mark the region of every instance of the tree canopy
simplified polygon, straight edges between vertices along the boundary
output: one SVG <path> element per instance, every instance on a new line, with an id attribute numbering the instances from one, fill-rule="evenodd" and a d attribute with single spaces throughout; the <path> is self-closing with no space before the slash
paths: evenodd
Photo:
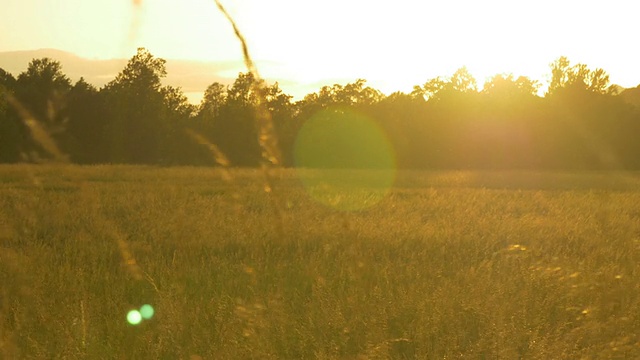
<path id="1" fill-rule="evenodd" d="M 234 166 L 257 166 L 261 160 L 260 128 L 257 122 L 256 106 L 260 101 L 268 113 L 286 166 L 296 166 L 296 142 L 302 135 L 313 140 L 308 146 L 314 149 L 314 163 L 330 168 L 334 157 L 340 167 L 348 166 L 354 157 L 362 158 L 380 151 L 361 139 L 372 134 L 359 133 L 350 121 L 355 121 L 389 144 L 395 160 L 387 163 L 403 168 L 458 169 L 640 169 L 640 92 L 631 89 L 622 91 L 610 83 L 608 74 L 602 69 L 591 69 L 583 64 L 573 64 L 564 56 L 550 63 L 550 79 L 544 96 L 538 95 L 543 84 L 523 76 L 499 73 L 480 85 L 464 66 L 449 76 L 428 79 L 409 93 L 396 92 L 387 96 L 358 79 L 351 83 L 326 86 L 296 102 L 276 84 L 258 83 L 251 73 L 240 73 L 232 84 L 213 83 L 208 86 L 199 105 L 191 105 L 180 88 L 162 85 L 167 73 L 165 61 L 141 47 L 116 77 L 104 87 L 97 89 L 82 78 L 74 84 L 64 73 L 60 62 L 47 58 L 35 59 L 16 77 L 0 68 L 0 162 L 30 161 L 47 157 L 46 147 L 41 144 L 24 118 L 25 110 L 75 163 L 124 163 L 170 165 L 207 165 L 216 163 L 216 154 L 202 144 L 213 146 Z M 357 166 L 379 165 L 372 159 Z M 304 126 L 314 120 L 313 127 Z M 188 134 L 197 134 L 198 141 Z"/>

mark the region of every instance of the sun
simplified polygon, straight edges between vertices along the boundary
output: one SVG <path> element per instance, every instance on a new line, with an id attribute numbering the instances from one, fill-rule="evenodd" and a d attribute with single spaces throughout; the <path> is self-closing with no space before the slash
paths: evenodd
<path id="1" fill-rule="evenodd" d="M 611 57 L 612 51 L 598 51 L 593 42 L 602 39 L 602 30 L 591 29 L 577 19 L 563 18 L 558 14 L 571 10 L 560 3 L 558 13 L 548 11 L 550 4 L 544 2 L 516 3 L 497 0 L 478 2 L 464 0 L 453 2 L 420 2 L 401 0 L 395 2 L 326 0 L 322 2 L 234 0 L 222 1 L 242 32 L 261 74 L 270 81 L 278 81 L 285 91 L 292 90 L 298 98 L 302 89 L 311 90 L 336 83 L 344 84 L 359 79 L 366 79 L 369 85 L 387 94 L 397 91 L 410 92 L 414 85 L 421 85 L 435 77 L 447 77 L 463 66 L 472 74 L 481 89 L 485 81 L 497 74 L 510 74 L 529 77 L 544 84 L 549 74 L 549 63 L 564 54 L 574 61 L 611 71 L 612 81 L 628 86 L 636 85 L 616 75 L 626 73 L 640 79 L 640 68 L 634 65 L 634 56 Z M 242 52 L 229 23 L 210 0 L 157 0 L 142 2 L 136 7 L 131 0 L 127 14 L 122 16 L 130 21 L 116 36 L 118 45 L 126 44 L 133 53 L 138 46 L 146 47 L 157 56 L 169 59 L 192 59 L 206 61 L 237 61 L 241 69 L 243 65 Z M 593 10 L 579 8 L 583 15 L 589 15 Z M 548 27 L 545 23 L 561 23 L 562 27 Z M 134 34 L 134 40 L 122 34 Z M 95 37 L 105 37 L 104 31 Z"/>
<path id="2" fill-rule="evenodd" d="M 611 82 L 627 87 L 636 86 L 640 80 L 637 50 L 613 40 L 635 33 L 632 7 L 625 5 L 590 7 L 549 0 L 533 2 L 511 2 L 502 0 L 421 2 L 410 0 L 398 0 L 394 2 L 326 0 L 319 2 L 288 0 L 261 1 L 257 0 L 221 0 L 242 31 L 260 73 L 271 82 L 278 81 L 286 92 L 319 89 L 322 85 L 345 84 L 361 78 L 387 95 L 396 91 L 410 92 L 412 88 L 438 76 L 447 77 L 463 66 L 475 77 L 479 86 L 495 74 L 511 74 L 545 82 L 549 74 L 549 64 L 560 56 L 567 56 L 572 62 L 605 69 L 611 76 Z M 242 51 L 230 25 L 211 0 L 168 0 L 111 2 L 106 0 L 96 0 L 90 3 L 62 1 L 60 6 L 46 8 L 43 17 L 26 10 L 31 17 L 25 26 L 5 31 L 12 48 L 59 48 L 87 58 L 128 58 L 140 47 L 147 47 L 154 55 L 167 59 L 184 59 L 217 62 L 237 62 L 240 70 L 243 65 Z M 584 20 L 598 18 L 598 26 Z M 31 42 L 19 46 L 14 44 L 31 38 Z M 26 25 L 34 23 L 42 24 L 39 28 Z"/>
<path id="3" fill-rule="evenodd" d="M 239 1 L 235 9 L 236 20 L 249 44 L 251 52 L 256 59 L 278 63 L 283 76 L 288 76 L 291 80 L 311 84 L 354 81 L 360 78 L 366 79 L 369 84 L 388 94 L 397 91 L 410 91 L 414 85 L 420 85 L 436 76 L 449 76 L 464 65 L 475 78 L 480 87 L 491 77 L 497 74 L 511 73 L 517 76 L 523 75 L 538 80 L 544 77 L 548 64 L 555 58 L 536 47 L 536 39 L 545 37 L 539 28 L 531 26 L 529 18 L 521 19 L 498 12 L 501 2 L 492 0 L 482 6 L 471 2 L 464 2 L 464 9 L 445 2 L 434 4 L 400 1 L 392 6 L 380 2 L 342 1 L 328 0 L 320 4 L 303 4 L 293 1 L 257 2 Z M 530 9 L 534 16 L 542 10 Z M 278 77 L 278 72 L 270 72 L 270 76 Z"/>

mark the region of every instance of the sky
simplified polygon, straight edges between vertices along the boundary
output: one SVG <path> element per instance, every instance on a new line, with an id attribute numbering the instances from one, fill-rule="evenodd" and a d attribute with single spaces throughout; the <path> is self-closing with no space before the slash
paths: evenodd
<path id="1" fill-rule="evenodd" d="M 511 73 L 546 82 L 549 75 L 549 63 L 561 56 L 567 56 L 572 63 L 585 63 L 591 68 L 603 68 L 609 73 L 612 83 L 627 87 L 640 85 L 640 53 L 636 46 L 640 8 L 636 0 L 581 1 L 565 0 L 437 0 L 400 0 L 388 1 L 366 0 L 221 0 L 242 31 L 261 75 L 271 81 L 278 81 L 285 92 L 298 96 L 317 90 L 323 85 L 344 84 L 363 77 L 372 86 L 387 94 L 397 91 L 407 91 L 437 76 L 448 76 L 465 65 L 481 84 L 490 76 L 500 73 Z M 0 52 L 52 48 L 67 51 L 88 59 L 130 58 L 140 46 L 165 59 L 187 59 L 220 62 L 238 61 L 237 68 L 224 67 L 220 74 L 233 78 L 244 69 L 240 46 L 228 22 L 220 13 L 212 0 L 4 0 L 0 16 Z"/>

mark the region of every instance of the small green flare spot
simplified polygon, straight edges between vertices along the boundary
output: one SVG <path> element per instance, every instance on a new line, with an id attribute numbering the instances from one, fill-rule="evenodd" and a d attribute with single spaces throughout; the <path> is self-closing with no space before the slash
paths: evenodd
<path id="1" fill-rule="evenodd" d="M 142 316 L 140 312 L 137 310 L 132 310 L 128 312 L 127 316 L 127 320 L 130 324 L 134 325 L 138 325 L 142 320 Z"/>
<path id="2" fill-rule="evenodd" d="M 152 318 L 154 314 L 154 309 L 151 305 L 147 304 L 143 305 L 142 305 L 139 312 L 143 319 L 148 320 Z"/>

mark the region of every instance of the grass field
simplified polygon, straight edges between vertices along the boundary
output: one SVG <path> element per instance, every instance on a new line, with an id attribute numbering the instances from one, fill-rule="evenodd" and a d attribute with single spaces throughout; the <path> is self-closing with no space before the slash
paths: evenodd
<path id="1" fill-rule="evenodd" d="M 550 173 L 399 172 L 392 190 L 364 181 L 379 175 L 372 172 L 302 172 L 302 183 L 291 169 L 276 174 L 273 191 L 265 192 L 260 170 L 234 170 L 226 181 L 219 170 L 203 168 L 164 168 L 117 166 L 19 166 L 0 166 L 0 358 L 119 359 L 543 359 L 640 359 L 640 174 Z M 154 306 L 156 316 L 136 326 L 127 324 L 126 313 L 146 303 Z M 345 179 L 342 189 L 305 188 L 315 178 Z M 367 204 L 358 211 L 341 210 L 342 202 Z"/>

